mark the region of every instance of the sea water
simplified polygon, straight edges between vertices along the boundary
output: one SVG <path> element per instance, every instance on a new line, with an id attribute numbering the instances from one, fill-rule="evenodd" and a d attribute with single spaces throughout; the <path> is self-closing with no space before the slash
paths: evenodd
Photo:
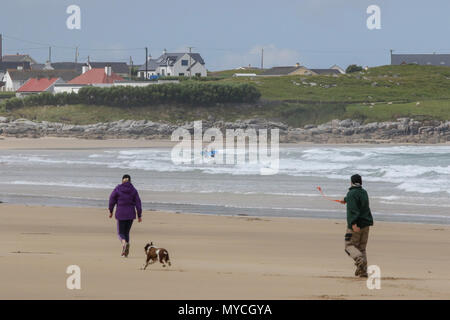
<path id="1" fill-rule="evenodd" d="M 363 184 L 370 196 L 371 206 L 375 220 L 450 224 L 450 146 L 422 146 L 416 145 L 394 146 L 293 146 L 280 148 L 279 173 L 268 176 L 260 175 L 260 164 L 255 162 L 234 165 L 218 164 L 214 161 L 207 161 L 202 164 L 189 164 L 179 165 L 171 162 L 171 148 L 42 150 L 0 150 L 0 201 L 27 204 L 107 207 L 108 198 L 111 191 L 125 173 L 132 175 L 132 182 L 140 192 L 145 210 L 149 209 L 210 214 L 332 218 L 343 219 L 345 215 L 345 206 L 325 200 L 315 188 L 320 185 L 327 196 L 339 199 L 344 197 L 349 186 L 349 177 L 358 172 L 363 178 Z M 223 150 L 218 150 L 219 157 Z"/>

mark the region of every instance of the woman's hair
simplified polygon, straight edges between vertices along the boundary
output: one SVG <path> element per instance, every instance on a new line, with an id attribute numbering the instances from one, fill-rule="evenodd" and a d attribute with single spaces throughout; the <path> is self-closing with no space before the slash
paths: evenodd
<path id="1" fill-rule="evenodd" d="M 126 174 L 122 177 L 122 182 L 131 182 L 131 178 L 130 175 Z"/>

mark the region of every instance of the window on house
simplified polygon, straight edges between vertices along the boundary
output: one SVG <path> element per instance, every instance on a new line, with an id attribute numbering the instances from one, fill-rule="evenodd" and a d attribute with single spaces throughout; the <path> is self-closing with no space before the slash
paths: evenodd
<path id="1" fill-rule="evenodd" d="M 196 73 L 195 76 L 197 77 L 201 77 L 201 73 Z"/>
<path id="2" fill-rule="evenodd" d="M 188 66 L 189 62 L 189 60 L 181 60 L 181 65 L 184 66 Z"/>
<path id="3" fill-rule="evenodd" d="M 179 73 L 179 76 L 184 76 L 186 74 L 183 73 Z"/>

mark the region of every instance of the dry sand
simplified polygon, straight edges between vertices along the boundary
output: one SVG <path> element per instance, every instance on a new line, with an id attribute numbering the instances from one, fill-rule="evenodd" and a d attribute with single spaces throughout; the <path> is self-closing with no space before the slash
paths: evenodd
<path id="1" fill-rule="evenodd" d="M 107 218 L 107 210 L 88 208 L 64 208 L 8 205 L 0 203 L 0 299 L 424 299 L 450 299 L 450 226 L 378 223 L 372 228 L 368 248 L 369 264 L 380 265 L 382 278 L 380 290 L 368 290 L 366 280 L 353 277 L 354 265 L 344 252 L 343 245 L 345 226 L 344 221 L 276 218 L 258 218 L 211 216 L 144 211 L 144 222 L 133 226 L 131 253 L 128 259 L 120 257 L 121 247 L 115 233 L 115 220 Z M 145 271 L 140 269 L 144 261 L 144 245 L 150 241 L 169 250 L 173 264 L 171 268 L 164 268 L 159 264 L 152 265 Z M 66 285 L 66 267 L 77 264 L 81 269 L 81 290 L 67 290 Z"/>

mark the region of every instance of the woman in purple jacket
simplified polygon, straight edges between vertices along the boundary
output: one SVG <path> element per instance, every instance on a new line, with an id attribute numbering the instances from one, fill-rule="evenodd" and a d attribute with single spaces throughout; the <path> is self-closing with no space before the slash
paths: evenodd
<path id="1" fill-rule="evenodd" d="M 122 250 L 122 256 L 127 258 L 130 246 L 129 241 L 129 234 L 134 219 L 136 219 L 136 212 L 138 217 L 138 222 L 142 222 L 142 207 L 140 198 L 138 192 L 131 183 L 131 177 L 128 175 L 124 175 L 122 179 L 122 184 L 120 184 L 112 191 L 109 201 L 110 218 L 112 218 L 114 207 L 117 205 L 115 216 L 117 223 L 117 231 L 123 247 Z"/>

